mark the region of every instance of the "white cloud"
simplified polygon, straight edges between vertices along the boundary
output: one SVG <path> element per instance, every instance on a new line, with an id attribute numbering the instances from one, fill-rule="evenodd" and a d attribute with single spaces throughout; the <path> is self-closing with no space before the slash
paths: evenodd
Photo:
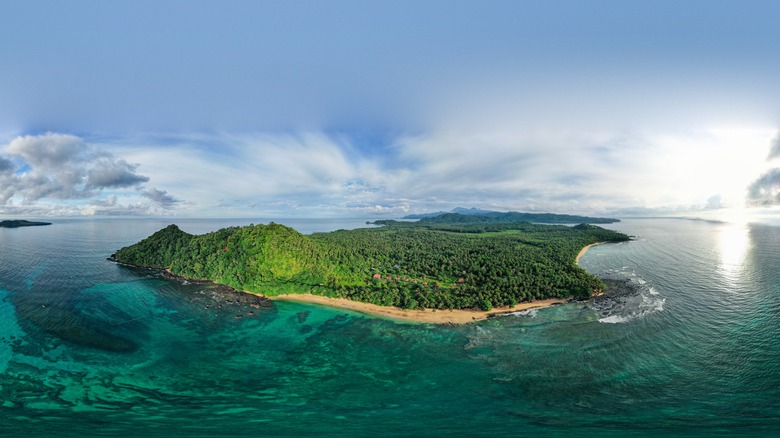
<path id="1" fill-rule="evenodd" d="M 747 201 L 749 205 L 756 206 L 765 206 L 780 205 L 780 168 L 773 168 L 758 177 L 748 188 L 748 196 Z"/>
<path id="2" fill-rule="evenodd" d="M 102 157 L 95 162 L 92 168 L 87 171 L 85 182 L 86 187 L 99 189 L 106 188 L 122 188 L 133 187 L 149 181 L 148 177 L 136 173 L 137 165 L 128 164 L 123 158 L 118 160 L 111 158 Z"/>
<path id="3" fill-rule="evenodd" d="M 0 204 L 3 214 L 29 211 L 39 215 L 60 214 L 72 215 L 91 214 L 136 214 L 157 212 L 158 208 L 168 208 L 172 205 L 170 199 L 160 198 L 154 205 L 140 202 L 132 205 L 119 205 L 115 193 L 109 193 L 107 198 L 103 200 L 94 198 L 107 190 L 130 189 L 141 189 L 143 184 L 150 180 L 137 172 L 138 165 L 129 163 L 103 149 L 87 143 L 80 137 L 64 134 L 48 133 L 40 135 L 17 136 L 0 150 Z"/>
<path id="4" fill-rule="evenodd" d="M 118 199 L 116 195 L 109 195 L 105 200 L 97 199 L 90 201 L 90 205 L 101 207 L 113 207 L 117 205 L 117 199 Z"/>
<path id="5" fill-rule="evenodd" d="M 311 133 L 296 136 L 290 135 L 227 136 L 208 138 L 208 147 L 193 144 L 196 140 L 184 138 L 177 143 L 151 149 L 128 143 L 112 149 L 133 161 L 141 163 L 141 167 L 156 183 L 192 201 L 186 210 L 187 214 L 216 215 L 269 215 L 289 213 L 299 214 L 298 209 L 323 211 L 330 206 L 330 215 L 354 198 L 360 198 L 377 189 L 373 181 L 380 172 L 370 160 L 353 153 L 351 144 L 320 134 Z M 295 201 L 294 205 L 278 203 L 285 201 Z"/>
<path id="6" fill-rule="evenodd" d="M 182 201 L 167 193 L 167 191 L 154 188 L 150 188 L 145 190 L 141 191 L 141 195 L 151 200 L 158 206 L 163 209 L 169 209 L 173 208 L 182 203 Z"/>
<path id="7" fill-rule="evenodd" d="M 777 133 L 769 129 L 703 129 L 652 134 L 599 131 L 561 131 L 515 128 L 485 132 L 465 128 L 439 130 L 413 136 L 400 136 L 386 144 L 359 147 L 347 136 L 321 133 L 193 136 L 109 140 L 93 146 L 76 137 L 50 134 L 53 144 L 40 145 L 44 138 L 26 139 L 33 147 L 21 147 L 21 139 L 6 149 L 16 153 L 0 165 L 0 178 L 13 182 L 0 188 L 0 200 L 12 201 L 82 199 L 83 214 L 171 214 L 195 216 L 249 216 L 253 217 L 395 215 L 424 211 L 447 210 L 459 206 L 493 209 L 607 215 L 633 211 L 679 212 L 741 205 L 747 185 L 763 170 L 767 142 Z M 156 187 L 145 186 L 151 180 Z"/>
<path id="8" fill-rule="evenodd" d="M 707 199 L 707 202 L 704 208 L 710 210 L 714 210 L 723 208 L 723 200 L 721 195 L 720 194 L 716 194 Z"/>

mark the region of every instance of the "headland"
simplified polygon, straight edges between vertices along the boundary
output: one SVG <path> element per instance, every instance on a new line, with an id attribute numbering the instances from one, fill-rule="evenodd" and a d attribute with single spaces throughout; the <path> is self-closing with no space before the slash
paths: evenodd
<path id="1" fill-rule="evenodd" d="M 388 318 L 429 323 L 468 323 L 501 314 L 564 303 L 573 299 L 589 299 L 595 291 L 603 290 L 604 283 L 578 267 L 576 261 L 593 243 L 626 241 L 629 236 L 592 225 L 542 225 L 525 222 L 488 224 L 458 223 L 436 224 L 391 222 L 380 228 L 345 230 L 305 236 L 288 227 L 276 224 L 233 227 L 198 236 L 187 234 L 173 224 L 134 245 L 118 250 L 110 259 L 127 265 L 164 270 L 180 278 L 206 280 L 272 299 L 313 303 L 343 308 Z"/>

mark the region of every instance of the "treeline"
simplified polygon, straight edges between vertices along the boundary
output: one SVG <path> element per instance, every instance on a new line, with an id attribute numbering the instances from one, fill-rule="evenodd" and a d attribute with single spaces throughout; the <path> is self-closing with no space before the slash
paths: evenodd
<path id="1" fill-rule="evenodd" d="M 331 297 L 340 297 L 381 305 L 391 305 L 406 308 L 435 308 L 440 309 L 489 308 L 545 298 L 574 296 L 587 297 L 596 289 L 604 288 L 603 283 L 574 264 L 575 256 L 585 245 L 596 242 L 628 240 L 628 236 L 591 225 L 579 225 L 575 227 L 518 223 L 420 224 L 398 222 L 380 228 L 318 233 L 306 237 L 287 227 L 275 224 L 228 228 L 198 236 L 190 235 L 171 225 L 135 245 L 119 250 L 115 256 L 117 261 L 140 266 L 170 269 L 172 273 L 189 278 L 208 279 L 237 288 L 267 295 L 310 292 Z"/>

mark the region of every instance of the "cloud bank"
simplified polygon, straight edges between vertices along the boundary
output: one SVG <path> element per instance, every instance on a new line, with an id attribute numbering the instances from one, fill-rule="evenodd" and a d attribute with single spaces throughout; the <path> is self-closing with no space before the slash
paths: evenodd
<path id="1" fill-rule="evenodd" d="M 82 138 L 70 134 L 48 133 L 40 135 L 17 136 L 0 150 L 0 211 L 9 213 L 30 211 L 40 214 L 129 214 L 153 213 L 156 208 L 171 209 L 181 202 L 164 191 L 144 186 L 151 178 L 138 173 L 138 164 L 132 164 L 101 148 L 86 143 Z M 110 194 L 104 201 L 95 198 L 108 191 L 122 191 L 127 198 L 145 197 L 153 202 L 145 204 L 137 202 L 131 206 L 118 204 L 117 194 Z"/>
<path id="2" fill-rule="evenodd" d="M 715 211 L 743 205 L 766 206 L 778 204 L 778 172 L 765 173 L 767 143 L 776 136 L 776 131 L 717 129 L 668 134 L 650 134 L 576 130 L 568 131 L 524 128 L 481 130 L 447 128 L 422 133 L 387 136 L 367 144 L 356 136 L 337 132 L 309 132 L 297 134 L 195 135 L 88 140 L 68 134 L 51 133 L 13 138 L 0 152 L 0 214 L 73 215 L 130 215 L 163 214 L 222 217 L 271 217 L 398 216 L 409 213 L 446 210 L 461 206 L 501 210 L 607 215 L 661 215 Z"/>
<path id="3" fill-rule="evenodd" d="M 743 205 L 746 187 L 760 171 L 766 156 L 766 145 L 775 131 L 726 129 L 666 134 L 651 134 L 592 131 L 568 131 L 520 128 L 499 130 L 444 129 L 411 135 L 388 136 L 364 146 L 359 138 L 342 133 L 307 132 L 302 134 L 198 135 L 175 138 L 132 140 L 111 149 L 135 163 L 159 185 L 190 201 L 186 202 L 165 201 L 161 194 L 150 192 L 143 196 L 163 202 L 159 205 L 176 206 L 180 214 L 216 216 L 274 217 L 305 216 L 311 217 L 397 215 L 415 212 L 446 210 L 459 206 L 506 210 L 601 214 L 678 214 L 694 211 L 711 211 Z M 153 149 L 141 144 L 158 144 Z"/>

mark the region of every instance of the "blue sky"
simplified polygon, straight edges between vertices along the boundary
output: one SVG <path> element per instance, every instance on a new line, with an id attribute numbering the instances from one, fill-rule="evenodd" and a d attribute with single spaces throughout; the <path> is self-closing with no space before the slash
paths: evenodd
<path id="1" fill-rule="evenodd" d="M 157 215 L 269 217 L 304 216 L 392 216 L 464 206 L 508 210 L 614 215 L 691 214 L 716 217 L 754 212 L 772 214 L 780 200 L 780 143 L 777 139 L 780 104 L 780 4 L 776 2 L 491 1 L 361 2 L 334 1 L 244 2 L 127 1 L 21 2 L 1 1 L 0 10 L 0 215 Z"/>

